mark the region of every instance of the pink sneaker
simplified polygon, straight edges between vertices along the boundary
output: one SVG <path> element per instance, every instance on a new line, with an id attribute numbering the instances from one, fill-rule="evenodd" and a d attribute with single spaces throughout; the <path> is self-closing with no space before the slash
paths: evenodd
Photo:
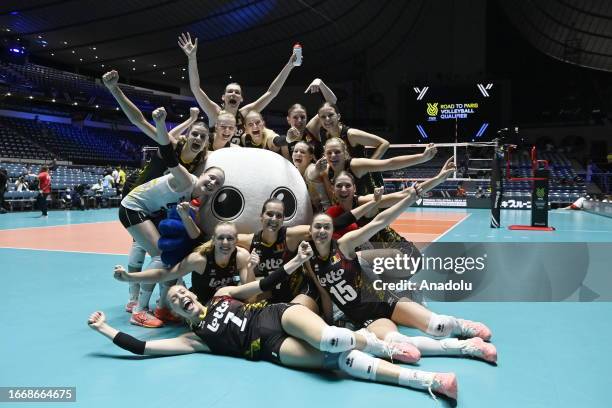
<path id="1" fill-rule="evenodd" d="M 434 392 L 452 399 L 456 401 L 458 392 L 456 376 L 454 373 L 438 373 L 435 374 L 431 384 L 428 389 L 430 393 Z"/>
<path id="2" fill-rule="evenodd" d="M 460 326 L 460 331 L 459 337 L 468 338 L 478 337 L 486 341 L 490 341 L 492 334 L 490 329 L 485 325 L 483 323 L 471 321 L 470 320 L 458 319 Z"/>
<path id="3" fill-rule="evenodd" d="M 133 312 L 133 309 L 137 304 L 139 302 L 135 301 L 129 301 L 126 305 L 125 310 L 126 312 L 131 313 Z"/>
<path id="4" fill-rule="evenodd" d="M 394 343 L 388 343 L 388 355 L 392 361 L 395 360 L 405 363 L 415 363 L 420 360 L 421 354 L 419 350 L 414 345 L 407 343 Z"/>
<path id="5" fill-rule="evenodd" d="M 158 328 L 164 325 L 163 321 L 157 318 L 148 311 L 144 310 L 140 312 L 133 312 L 130 321 L 131 324 L 148 328 Z"/>
<path id="6" fill-rule="evenodd" d="M 470 339 L 465 340 L 465 346 L 462 350 L 463 355 L 464 354 L 475 358 L 479 358 L 491 363 L 497 363 L 497 351 L 494 345 L 485 342 L 479 337 L 475 337 Z"/>
<path id="7" fill-rule="evenodd" d="M 362 351 L 373 355 L 376 357 L 380 357 L 393 360 L 397 360 L 406 363 L 415 363 L 420 359 L 421 355 L 420 351 L 413 345 L 408 343 L 388 342 L 378 339 L 376 335 L 365 328 L 361 328 L 357 333 L 365 337 L 367 341 L 366 347 Z"/>

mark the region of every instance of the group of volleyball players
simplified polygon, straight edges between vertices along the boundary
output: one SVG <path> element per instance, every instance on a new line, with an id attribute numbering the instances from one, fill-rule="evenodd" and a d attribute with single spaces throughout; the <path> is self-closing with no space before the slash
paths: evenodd
<path id="1" fill-rule="evenodd" d="M 286 134 L 280 136 L 266 127 L 261 111 L 277 96 L 292 69 L 301 62 L 295 52 L 264 94 L 255 101 L 242 107 L 242 88 L 236 82 L 226 86 L 220 107 L 201 89 L 197 64 L 197 40 L 184 33 L 177 42 L 187 57 L 191 90 L 208 120 L 208 126 L 198 121 L 199 109 L 193 108 L 187 121 L 168 131 L 164 107 L 152 112 L 153 126 L 119 89 L 117 71 L 104 74 L 103 81 L 131 122 L 159 145 L 158 154 L 143 168 L 127 180 L 118 217 L 134 240 L 127 267 L 115 266 L 114 278 L 129 283 L 130 298 L 126 307 L 132 324 L 154 328 L 170 323 L 186 322 L 192 330 L 176 338 L 143 342 L 108 326 L 103 312 L 92 313 L 88 324 L 122 348 L 138 354 L 170 355 L 194 352 L 208 352 L 269 361 L 293 367 L 340 369 L 353 377 L 425 390 L 456 399 L 457 389 L 455 374 L 427 372 L 394 365 L 386 360 L 414 363 L 422 356 L 439 355 L 465 356 L 496 363 L 497 351 L 489 341 L 492 333 L 484 324 L 430 311 L 412 294 L 373 289 L 373 260 L 400 255 L 420 256 L 417 248 L 390 228 L 390 224 L 425 192 L 444 182 L 455 169 L 451 157 L 434 178 L 392 194 L 384 194 L 381 173 L 426 162 L 436 155 L 435 145 L 428 145 L 422 154 L 382 158 L 390 143 L 378 136 L 343 124 L 333 91 L 318 78 L 307 87 L 307 92 L 320 92 L 326 101 L 309 121 L 304 106 L 295 104 L 288 109 Z M 237 147 L 271 149 L 294 163 L 306 183 L 315 215 L 310 225 L 284 226 L 284 202 L 269 198 L 262 206 L 259 230 L 240 235 L 232 222 L 219 222 L 209 238 L 199 229 L 199 218 L 207 215 L 197 210 L 224 184 L 224 169 L 206 166 L 206 157 L 214 150 Z M 193 247 L 182 260 L 167 264 L 160 239 L 165 233 L 164 214 L 174 205 Z M 334 326 L 334 308 L 358 331 Z M 398 332 L 397 325 L 416 328 L 429 336 L 407 336 Z M 150 299 L 156 283 L 160 284 L 160 296 L 153 314 L 149 310 Z M 400 271 L 387 271 L 383 279 L 408 278 Z M 181 277 L 191 274 L 191 289 L 184 288 Z M 152 259 L 143 269 L 146 252 Z M 374 150 L 368 158 L 366 147 Z"/>

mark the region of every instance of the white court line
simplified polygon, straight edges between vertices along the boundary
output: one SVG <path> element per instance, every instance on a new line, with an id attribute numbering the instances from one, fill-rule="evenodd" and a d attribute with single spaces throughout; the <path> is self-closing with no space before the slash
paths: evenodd
<path id="1" fill-rule="evenodd" d="M 464 221 L 469 218 L 472 214 L 473 213 L 467 213 L 465 217 L 457 222 L 450 228 L 441 235 L 432 241 L 433 242 L 431 243 L 436 242 L 448 233 L 458 226 Z"/>
<path id="2" fill-rule="evenodd" d="M 609 230 L 583 230 L 579 229 L 571 230 L 567 230 L 556 228 L 554 229 L 559 232 L 578 233 L 586 232 L 587 233 L 603 233 L 612 234 Z"/>
<path id="3" fill-rule="evenodd" d="M 3 231 L 14 231 L 30 229 L 36 229 L 51 228 L 68 226 L 87 225 L 99 224 L 103 223 L 107 223 L 120 222 L 117 220 L 112 220 L 110 221 L 102 221 L 94 222 L 82 223 L 68 224 L 64 224 L 45 226 L 22 227 L 18 228 L 0 229 L 0 233 Z"/>
<path id="4" fill-rule="evenodd" d="M 105 255 L 124 256 L 128 256 L 128 253 L 123 254 L 99 252 L 81 251 L 60 250 L 54 249 L 44 249 L 34 248 L 18 247 L 14 247 L 0 246 L 0 249 L 9 249 L 24 250 L 41 251 L 58 252 L 69 253 L 88 254 Z"/>

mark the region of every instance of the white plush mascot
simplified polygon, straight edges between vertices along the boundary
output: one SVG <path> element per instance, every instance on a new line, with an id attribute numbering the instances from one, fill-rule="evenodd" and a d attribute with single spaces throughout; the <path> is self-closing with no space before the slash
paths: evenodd
<path id="1" fill-rule="evenodd" d="M 225 184 L 200 209 L 200 228 L 210 237 L 215 225 L 221 221 L 230 221 L 235 223 L 239 233 L 252 233 L 261 228 L 260 216 L 263 203 L 269 198 L 274 197 L 283 201 L 285 209 L 285 226 L 290 226 L 310 223 L 312 218 L 312 209 L 306 185 L 302 177 L 293 164 L 276 153 L 264 149 L 248 148 L 223 148 L 212 153 L 207 160 L 206 167 L 217 166 L 225 171 Z"/>

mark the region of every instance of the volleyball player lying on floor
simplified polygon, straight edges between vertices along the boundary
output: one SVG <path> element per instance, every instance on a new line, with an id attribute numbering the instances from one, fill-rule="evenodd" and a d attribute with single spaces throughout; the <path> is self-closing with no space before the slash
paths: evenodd
<path id="1" fill-rule="evenodd" d="M 182 286 L 173 286 L 168 293 L 168 301 L 173 312 L 182 317 L 190 324 L 191 331 L 174 338 L 149 341 L 141 341 L 108 325 L 104 313 L 99 311 L 91 314 L 88 321 L 90 327 L 113 341 L 116 345 L 136 354 L 159 355 L 171 355 L 204 352 L 241 357 L 253 360 L 265 360 L 290 367 L 303 368 L 337 368 L 356 378 L 433 391 L 456 400 L 457 392 L 456 376 L 451 373 L 434 373 L 400 367 L 372 356 L 414 361 L 413 348 L 381 341 L 371 334 L 354 333 L 350 330 L 327 325 L 321 318 L 304 306 L 282 303 L 272 305 L 254 304 L 244 304 L 243 300 L 270 289 L 285 279 L 313 255 L 310 245 L 303 242 L 294 258 L 266 278 L 240 286 L 229 286 L 218 290 L 213 298 L 205 304 L 200 303 L 195 295 Z"/>

